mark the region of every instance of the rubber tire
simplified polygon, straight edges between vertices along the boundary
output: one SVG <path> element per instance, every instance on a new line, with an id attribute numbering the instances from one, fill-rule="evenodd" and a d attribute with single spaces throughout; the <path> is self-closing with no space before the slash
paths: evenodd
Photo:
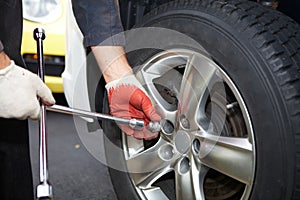
<path id="1" fill-rule="evenodd" d="M 194 0 L 192 1 L 175 1 L 159 7 L 149 13 L 137 27 L 157 26 L 169 28 L 185 34 L 198 41 L 213 58 L 218 63 L 222 66 L 224 70 L 234 82 L 241 94 L 248 109 L 254 130 L 256 147 L 256 171 L 250 199 L 257 200 L 276 199 L 280 200 L 299 199 L 300 195 L 300 69 L 300 29 L 298 24 L 291 19 L 274 10 L 265 8 L 256 3 L 242 0 Z M 111 177 L 118 199 L 139 199 L 128 174 L 110 168 Z M 120 131 L 115 124 L 104 122 L 103 128 L 108 140 L 121 147 L 122 143 Z M 145 51 L 129 58 L 132 65 L 143 63 L 153 53 Z M 107 156 L 108 163 L 116 162 L 125 167 L 124 154 L 115 152 L 114 157 Z M 109 112 L 108 103 L 104 102 L 104 111 Z M 106 145 L 106 151 L 112 151 Z"/>

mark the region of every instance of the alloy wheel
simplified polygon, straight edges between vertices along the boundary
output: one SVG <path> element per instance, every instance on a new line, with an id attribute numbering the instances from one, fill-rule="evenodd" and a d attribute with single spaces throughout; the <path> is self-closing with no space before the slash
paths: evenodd
<path id="1" fill-rule="evenodd" d="M 201 199 L 247 199 L 251 191 L 255 168 L 255 147 L 254 136 L 247 108 L 237 88 L 229 77 L 213 59 L 206 54 L 183 49 L 173 49 L 155 54 L 137 71 L 137 76 L 144 84 L 152 99 L 157 110 L 163 118 L 162 127 L 159 138 L 152 141 L 143 141 L 134 139 L 123 134 L 123 146 L 128 170 L 133 183 L 141 199 Z"/>

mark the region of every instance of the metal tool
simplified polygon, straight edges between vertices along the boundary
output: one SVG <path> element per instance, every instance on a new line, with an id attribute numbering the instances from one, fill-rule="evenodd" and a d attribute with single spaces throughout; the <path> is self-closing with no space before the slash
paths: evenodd
<path id="1" fill-rule="evenodd" d="M 110 115 L 99 113 L 86 111 L 84 110 L 76 109 L 58 105 L 54 105 L 50 106 L 46 106 L 47 110 L 61 113 L 68 114 L 85 117 L 102 119 L 103 120 L 112 120 L 118 123 L 125 124 L 132 128 L 133 129 L 138 130 L 142 130 L 142 129 L 144 126 L 144 122 L 145 121 L 132 118 L 134 119 L 128 119 L 116 117 Z"/>
<path id="2" fill-rule="evenodd" d="M 105 120 L 112 120 L 118 123 L 125 124 L 135 130 L 142 130 L 144 126 L 144 121 L 142 120 L 134 119 L 136 118 L 128 119 L 122 118 L 100 113 L 93 112 L 77 109 L 59 105 L 53 105 L 51 106 L 47 106 L 46 108 L 47 110 L 61 113 L 68 114 L 85 117 L 94 118 Z M 151 121 L 147 126 L 147 129 L 152 132 L 158 132 L 161 130 L 161 126 L 159 122 L 155 122 Z"/>
<path id="3" fill-rule="evenodd" d="M 105 114 L 76 109 L 64 106 L 58 105 L 46 106 L 42 104 L 40 99 L 41 108 L 40 131 L 40 147 L 39 151 L 40 157 L 40 183 L 37 187 L 37 199 L 52 199 L 53 197 L 51 183 L 50 185 L 48 177 L 47 156 L 47 143 L 46 120 L 46 110 L 67 114 L 85 117 L 94 118 L 105 120 L 112 120 L 118 123 L 125 124 L 133 129 L 138 130 L 142 130 L 144 126 L 144 121 L 136 119 L 128 119 L 117 117 L 112 116 Z M 38 70 L 39 77 L 44 81 L 44 68 L 43 45 L 43 40 L 46 38 L 44 30 L 40 28 L 36 28 L 34 31 L 34 38 L 37 42 L 37 46 Z M 161 130 L 161 126 L 159 122 L 150 122 L 147 127 L 148 130 L 152 132 L 158 132 Z"/>
<path id="4" fill-rule="evenodd" d="M 51 184 L 49 182 L 48 175 L 47 154 L 47 142 L 46 121 L 46 108 L 40 100 L 41 109 L 40 128 L 39 126 L 40 131 L 39 140 L 39 152 L 40 178 L 40 182 L 38 186 L 37 187 L 37 199 L 52 199 L 53 197 Z M 44 67 L 43 46 L 43 41 L 45 38 L 45 34 L 44 30 L 40 28 L 36 28 L 33 33 L 34 39 L 36 40 L 37 44 L 38 71 L 39 76 L 44 82 Z"/>
<path id="5" fill-rule="evenodd" d="M 154 121 L 150 121 L 148 125 L 147 124 L 147 128 L 150 132 L 154 133 L 159 132 L 162 128 L 162 124 L 161 126 L 162 122 L 163 121 L 158 122 Z"/>

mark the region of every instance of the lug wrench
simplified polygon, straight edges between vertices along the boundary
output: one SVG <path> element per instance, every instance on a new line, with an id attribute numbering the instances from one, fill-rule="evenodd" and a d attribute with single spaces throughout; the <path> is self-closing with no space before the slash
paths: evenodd
<path id="1" fill-rule="evenodd" d="M 44 106 L 40 98 L 41 112 L 40 124 L 39 129 L 40 129 L 39 142 L 39 164 L 40 182 L 38 186 L 37 187 L 37 199 L 52 199 L 53 197 L 52 191 L 52 187 L 49 182 L 48 177 L 47 153 L 47 143 L 46 122 L 46 107 Z M 44 30 L 40 28 L 36 28 L 33 33 L 34 39 L 36 40 L 37 44 L 37 50 L 38 68 L 38 72 L 39 76 L 42 80 L 44 83 L 44 67 L 43 46 L 43 41 L 45 38 L 45 34 Z"/>
<path id="2" fill-rule="evenodd" d="M 37 187 L 37 199 L 52 199 L 53 197 L 51 184 L 49 182 L 48 176 L 47 153 L 47 144 L 46 121 L 46 110 L 67 114 L 85 117 L 102 119 L 105 120 L 112 120 L 118 123 L 125 124 L 135 130 L 142 130 L 144 126 L 144 121 L 136 119 L 128 119 L 116 117 L 105 114 L 76 109 L 60 105 L 44 106 L 40 99 L 41 108 L 40 131 L 40 152 L 39 150 L 40 156 L 40 183 Z M 46 38 L 44 30 L 40 28 L 36 28 L 34 31 L 34 39 L 36 40 L 37 44 L 38 71 L 39 76 L 44 83 L 44 67 L 43 44 L 43 40 Z M 161 126 L 159 122 L 152 122 L 152 121 L 148 124 L 147 129 L 152 132 L 158 132 L 161 130 Z"/>

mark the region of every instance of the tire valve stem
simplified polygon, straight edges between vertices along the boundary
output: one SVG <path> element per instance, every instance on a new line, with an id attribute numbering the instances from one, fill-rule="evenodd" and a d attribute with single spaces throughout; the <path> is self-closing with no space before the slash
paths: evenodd
<path id="1" fill-rule="evenodd" d="M 233 109 L 234 107 L 238 105 L 238 103 L 236 102 L 232 102 L 234 103 L 227 104 L 226 107 L 227 110 Z"/>

